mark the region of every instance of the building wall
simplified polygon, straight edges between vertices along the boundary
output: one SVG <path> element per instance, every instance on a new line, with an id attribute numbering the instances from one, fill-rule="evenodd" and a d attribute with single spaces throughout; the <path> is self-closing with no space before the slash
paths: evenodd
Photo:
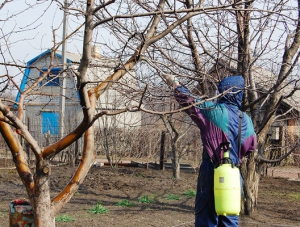
<path id="1" fill-rule="evenodd" d="M 94 124 L 96 129 L 99 128 L 112 128 L 116 127 L 122 129 L 132 129 L 137 128 L 141 126 L 141 114 L 138 114 L 129 112 L 125 112 L 117 115 L 109 116 L 105 115 L 98 119 Z"/>
<path id="2" fill-rule="evenodd" d="M 35 90 L 31 92 L 29 96 L 25 99 L 25 103 L 29 102 L 33 105 L 38 105 L 42 106 L 46 104 L 51 105 L 59 105 L 59 99 L 61 91 L 61 86 L 47 86 L 48 81 L 43 79 L 39 84 Z M 69 105 L 73 105 L 78 104 L 78 96 L 75 89 L 76 85 L 73 75 L 69 72 L 66 77 L 66 103 Z M 35 68 L 31 68 L 30 72 L 27 79 L 26 88 L 32 85 L 37 79 L 41 77 L 41 72 Z M 42 57 L 32 65 L 37 67 L 42 70 L 46 70 L 50 64 L 50 59 L 48 55 Z M 54 64 L 54 68 L 58 68 L 61 60 L 57 57 L 55 57 Z M 62 83 L 61 74 L 58 75 L 60 84 Z"/>
<path id="3" fill-rule="evenodd" d="M 49 105 L 45 108 L 41 108 L 41 106 L 29 106 L 25 110 L 24 119 L 23 119 L 33 137 L 41 144 L 44 146 L 47 146 L 47 138 L 48 132 L 44 132 L 45 127 L 42 123 L 43 117 L 43 113 L 52 113 L 58 115 L 58 121 L 59 121 L 60 113 L 58 106 L 53 106 Z M 82 114 L 81 114 L 79 106 L 75 107 L 66 106 L 64 126 L 64 130 L 65 134 L 71 131 L 81 122 L 82 118 Z M 49 132 L 51 135 L 51 143 L 58 141 L 61 138 L 59 122 L 57 124 L 52 122 L 50 126 L 54 128 Z"/>
<path id="4" fill-rule="evenodd" d="M 140 103 L 136 100 L 132 99 L 133 94 L 131 93 L 138 89 L 138 84 L 134 70 L 130 72 L 126 74 L 118 81 L 113 84 L 110 89 L 101 95 L 97 102 L 96 111 L 97 113 L 108 110 L 111 111 L 116 111 L 128 107 L 132 106 L 136 106 Z M 130 127 L 136 127 L 141 125 L 141 112 L 140 111 L 136 112 L 128 112 L 117 115 L 119 116 L 100 117 L 104 119 L 99 119 L 96 124 L 96 127 L 110 127 L 114 125 L 119 128 Z M 89 69 L 89 73 L 88 73 L 90 81 L 97 81 L 97 84 L 102 83 L 108 76 L 112 75 L 113 71 L 116 66 L 116 62 L 105 59 L 99 59 L 94 62 L 96 66 Z"/>
<path id="5" fill-rule="evenodd" d="M 46 86 L 47 82 L 48 81 L 44 80 L 38 84 L 37 88 L 26 97 L 25 102 L 25 115 L 24 120 L 31 130 L 31 131 L 39 140 L 43 140 L 45 136 L 42 132 L 42 119 L 43 113 L 48 112 L 55 114 L 60 114 L 60 98 L 61 90 L 60 86 Z M 66 96 L 65 103 L 66 107 L 65 114 L 65 134 L 76 127 L 82 119 L 82 111 L 78 99 L 79 97 L 76 90 L 76 83 L 75 76 L 69 72 L 66 77 Z M 132 100 L 128 100 L 117 90 L 122 89 L 118 84 L 101 96 L 97 104 L 97 113 L 98 113 L 104 110 L 114 110 L 122 108 L 126 106 L 135 104 Z M 139 126 L 141 121 L 141 113 L 128 112 L 117 116 L 107 117 L 98 120 L 95 124 L 96 127 L 112 126 L 121 128 L 126 127 Z M 95 82 L 96 81 L 99 83 L 110 75 L 112 72 L 114 64 L 110 62 L 105 62 L 98 60 L 99 67 L 93 67 L 88 70 L 88 74 L 89 80 Z M 28 77 L 25 89 L 32 85 L 41 76 L 41 72 L 35 68 L 31 68 Z M 47 69 L 50 64 L 50 54 L 41 57 L 31 65 L 41 69 Z M 133 82 L 135 74 L 133 74 L 128 76 L 127 75 L 122 78 L 122 83 L 128 84 L 132 87 L 137 87 L 137 81 Z M 55 56 L 54 63 L 54 68 L 61 64 L 61 59 Z M 79 66 L 78 65 L 72 65 L 73 69 Z M 96 86 L 93 82 L 90 86 Z M 103 65 L 107 66 L 109 67 L 103 67 Z M 54 137 L 59 135 L 53 135 Z"/>

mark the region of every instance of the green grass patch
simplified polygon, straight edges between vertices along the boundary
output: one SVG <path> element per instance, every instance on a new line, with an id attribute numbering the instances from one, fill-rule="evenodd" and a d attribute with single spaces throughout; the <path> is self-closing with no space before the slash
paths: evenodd
<path id="1" fill-rule="evenodd" d="M 185 192 L 182 194 L 188 197 L 195 197 L 196 195 L 196 191 L 194 190 L 189 190 Z"/>
<path id="2" fill-rule="evenodd" d="M 109 210 L 101 205 L 99 202 L 97 205 L 89 210 L 89 213 L 94 214 L 104 214 L 109 213 Z"/>
<path id="3" fill-rule="evenodd" d="M 292 198 L 296 200 L 300 200 L 300 194 L 293 193 L 289 193 L 288 195 L 287 193 L 287 196 Z"/>
<path id="4" fill-rule="evenodd" d="M 133 203 L 126 199 L 119 201 L 116 205 L 116 206 L 123 207 L 132 207 L 135 205 Z"/>
<path id="5" fill-rule="evenodd" d="M 66 214 L 62 214 L 64 215 L 60 215 L 55 218 L 55 221 L 58 222 L 70 222 L 75 221 L 75 219 L 71 217 L 70 217 Z"/>
<path id="6" fill-rule="evenodd" d="M 153 200 L 148 197 L 148 195 L 145 195 L 143 196 L 139 198 L 138 197 L 138 202 L 141 203 L 145 203 L 150 204 L 148 203 L 153 203 Z"/>
<path id="7" fill-rule="evenodd" d="M 143 174 L 139 173 L 138 174 L 137 172 L 136 177 L 139 177 L 143 178 Z"/>
<path id="8" fill-rule="evenodd" d="M 172 194 L 168 194 L 168 197 L 165 199 L 170 200 L 180 200 L 181 199 L 178 195 Z"/>

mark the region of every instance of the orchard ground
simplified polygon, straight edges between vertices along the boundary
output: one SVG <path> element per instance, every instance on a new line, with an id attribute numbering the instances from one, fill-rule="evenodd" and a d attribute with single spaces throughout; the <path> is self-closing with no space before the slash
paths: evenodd
<path id="1" fill-rule="evenodd" d="M 177 226 L 184 227 L 194 227 L 194 201 L 193 192 L 195 192 L 198 173 L 181 172 L 181 180 L 173 180 L 171 170 L 159 170 L 136 167 L 124 167 L 112 168 L 107 166 L 99 167 L 94 166 L 77 192 L 61 211 L 58 216 L 62 221 L 57 221 L 55 226 L 62 227 L 86 226 L 93 227 L 99 226 L 108 227 L 118 226 L 123 227 L 173 227 Z M 251 217 L 240 215 L 240 226 L 245 227 L 291 226 L 295 227 L 300 225 L 300 181 L 275 177 L 263 177 L 259 185 L 259 199 L 257 209 Z M 25 190 L 15 169 L 0 168 L 0 227 L 9 227 L 9 204 L 12 200 L 27 197 Z M 51 188 L 53 196 L 66 186 L 76 167 L 64 166 L 51 167 Z M 98 204 L 99 211 L 107 211 L 101 214 L 92 214 Z M 119 206 L 128 204 L 132 206 Z"/>

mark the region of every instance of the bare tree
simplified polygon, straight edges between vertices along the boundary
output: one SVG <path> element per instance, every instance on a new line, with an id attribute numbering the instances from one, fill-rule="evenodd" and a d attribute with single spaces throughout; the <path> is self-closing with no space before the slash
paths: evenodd
<path id="1" fill-rule="evenodd" d="M 175 74 L 196 93 L 211 95 L 210 91 L 215 91 L 215 83 L 219 81 L 224 77 L 235 74 L 243 75 L 247 83 L 247 92 L 244 98 L 244 108 L 251 116 L 255 124 L 258 137 L 258 153 L 254 153 L 244 160 L 243 170 L 245 198 L 244 208 L 245 214 L 251 214 L 254 210 L 257 203 L 258 188 L 261 171 L 264 163 L 273 162 L 267 155 L 267 143 L 271 125 L 286 122 L 291 118 L 298 119 L 299 115 L 299 104 L 292 99 L 297 100 L 299 96 L 297 82 L 299 78 L 297 76 L 299 52 L 299 28 L 297 8 L 291 9 L 290 5 L 282 2 L 276 4 L 264 1 L 264 5 L 259 1 L 232 1 L 231 10 L 223 5 L 217 5 L 223 10 L 218 10 L 211 1 L 213 13 L 208 12 L 200 18 L 196 17 L 190 18 L 185 33 L 182 27 L 174 29 L 169 35 L 160 40 L 161 44 L 155 44 L 159 49 L 161 56 L 157 55 L 152 59 L 160 62 L 164 68 L 163 72 Z M 283 159 L 295 149 L 298 143 L 291 143 L 288 151 L 284 152 L 283 156 L 276 159 L 276 163 Z M 193 56 L 195 45 L 198 51 L 201 61 Z M 194 32 L 193 36 L 188 35 L 190 29 Z M 299 7 L 299 2 L 295 1 L 297 7 Z M 287 109 L 281 107 L 287 104 Z M 287 150 L 283 147 L 279 148 Z"/>
<path id="2" fill-rule="evenodd" d="M 210 1 L 205 3 L 211 7 L 199 17 L 195 16 L 189 19 L 186 25 L 182 24 L 174 29 L 170 33 L 148 48 L 149 55 L 145 62 L 152 62 L 153 73 L 162 74 L 166 73 L 174 74 L 181 79 L 185 86 L 189 86 L 196 94 L 211 95 L 216 89 L 215 84 L 223 78 L 235 74 L 243 75 L 247 84 L 247 90 L 244 100 L 244 108 L 251 116 L 256 127 L 258 138 L 258 152 L 254 153 L 244 160 L 243 170 L 245 198 L 244 208 L 245 214 L 251 214 L 254 210 L 257 203 L 258 188 L 261 171 L 265 163 L 278 162 L 283 159 L 294 150 L 298 143 L 291 143 L 287 146 L 281 145 L 280 149 L 284 150 L 283 155 L 275 160 L 269 160 L 268 153 L 268 139 L 272 125 L 287 125 L 287 121 L 299 118 L 299 106 L 297 102 L 299 95 L 297 83 L 299 79 L 297 75 L 298 70 L 299 46 L 298 1 L 293 2 L 296 7 L 291 7 L 291 2 L 284 2 L 276 3 L 269 1 L 230 1 L 227 5 Z M 168 27 L 171 19 L 179 18 L 175 12 L 171 17 L 163 17 L 165 23 Z M 186 8 L 193 7 L 186 1 Z"/>
<path id="3" fill-rule="evenodd" d="M 148 100 L 158 99 L 162 101 L 161 96 L 170 96 L 170 91 L 158 75 L 165 73 L 176 74 L 186 86 L 195 87 L 205 96 L 213 93 L 215 84 L 227 75 L 241 73 L 247 82 L 247 94 L 244 101 L 244 107 L 252 117 L 256 125 L 259 144 L 258 154 L 251 155 L 245 162 L 246 213 L 251 214 L 256 205 L 260 170 L 262 163 L 268 158 L 264 156 L 266 138 L 272 124 L 276 119 L 276 113 L 281 103 L 295 97 L 298 89 L 289 79 L 296 74 L 299 51 L 299 1 L 291 1 L 276 3 L 272 1 L 227 1 L 223 3 L 215 1 L 169 1 L 161 0 L 157 2 L 112 0 L 96 2 L 89 0 L 71 2 L 67 11 L 76 18 L 82 17 L 85 24 L 80 25 L 69 34 L 67 39 L 73 37 L 84 26 L 82 57 L 76 74 L 83 118 L 76 128 L 58 141 L 44 148 L 40 146 L 30 133 L 22 121 L 25 97 L 30 94 L 49 73 L 54 64 L 50 64 L 47 71 L 43 71 L 41 77 L 25 90 L 19 89 L 13 75 L 4 75 L 5 80 L 20 90 L 21 94 L 18 104 L 18 113 L 15 115 L 4 102 L 0 102 L 0 130 L 13 155 L 17 170 L 26 188 L 35 216 L 35 226 L 55 226 L 54 217 L 71 198 L 83 181 L 93 161 L 94 155 L 94 121 L 105 115 L 114 115 L 128 111 L 144 111 L 150 113 L 164 115 L 180 111 L 178 110 L 162 112 L 158 110 L 144 107 L 149 106 Z M 51 199 L 49 186 L 50 172 L 49 160 L 80 138 L 84 134 L 82 161 L 67 187 L 55 197 Z M 106 110 L 95 112 L 97 99 L 133 68 L 136 70 L 145 69 L 139 76 L 141 89 L 129 98 L 140 104 L 134 106 L 127 106 L 117 111 Z M 113 73 L 103 81 L 95 84 L 90 82 L 87 74 L 91 58 L 91 47 L 103 30 L 108 30 L 117 39 L 117 44 L 108 42 L 103 45 L 103 54 L 119 59 L 120 64 L 115 68 Z M 34 171 L 29 167 L 24 150 L 18 136 L 27 141 L 36 160 Z M 7 67 L 27 68 L 20 64 L 5 61 L 0 64 Z M 52 55 L 65 40 L 57 42 L 55 34 Z M 266 76 L 266 70 L 269 76 L 268 83 L 262 84 Z M 290 2 L 297 2 L 298 9 L 291 7 Z M 65 11 L 65 6 L 59 1 L 54 1 Z M 290 103 L 292 108 L 296 108 L 296 104 Z M 292 89 L 287 90 L 292 84 Z M 6 41 L 10 38 L 5 36 Z"/>
<path id="4" fill-rule="evenodd" d="M 172 158 L 171 156 L 172 163 L 172 167 L 173 177 L 176 179 L 180 179 L 180 164 L 182 157 L 187 151 L 193 143 L 197 138 L 198 137 L 190 136 L 185 136 L 189 131 L 193 131 L 190 129 L 194 126 L 191 124 L 186 123 L 184 124 L 180 124 L 181 127 L 176 126 L 176 122 L 173 120 L 172 122 L 172 115 L 168 115 L 168 117 L 162 117 L 166 130 L 170 136 L 171 138 L 170 145 L 171 143 L 171 148 Z M 184 142 L 183 141 L 184 139 L 188 140 Z"/>
<path id="5" fill-rule="evenodd" d="M 142 15 L 137 6 L 142 3 L 137 2 L 136 8 L 137 12 L 132 11 L 136 3 L 126 2 L 127 12 L 117 7 L 124 2 L 112 1 L 108 1 L 95 6 L 93 0 L 76 2 L 69 6 L 68 11 L 73 11 L 75 16 L 82 12 L 84 16 L 84 28 L 82 56 L 77 74 L 77 87 L 80 98 L 80 103 L 82 107 L 83 119 L 75 129 L 55 143 L 43 148 L 37 142 L 32 136 L 22 121 L 22 117 L 24 113 L 24 100 L 47 76 L 54 66 L 53 60 L 46 71 L 41 71 L 42 75 L 27 88 L 23 91 L 19 89 L 21 93 L 18 104 L 18 113 L 16 116 L 2 101 L 0 104 L 1 116 L 0 127 L 1 133 L 9 147 L 13 156 L 17 170 L 26 189 L 34 212 L 35 222 L 35 226 L 55 226 L 55 216 L 60 210 L 71 198 L 83 181 L 93 161 L 94 155 L 94 128 L 93 124 L 96 119 L 104 115 L 115 115 L 129 110 L 133 111 L 141 109 L 141 106 L 126 108 L 114 112 L 107 110 L 95 114 L 96 102 L 100 95 L 112 86 L 113 82 L 117 81 L 133 68 L 139 61 L 140 57 L 146 53 L 148 47 L 166 35 L 174 28 L 193 16 L 198 14 L 200 10 L 200 4 L 195 6 L 196 10 L 183 11 L 183 16 L 175 21 L 166 30 L 158 30 L 158 25 L 161 19 L 165 6 L 166 2 L 162 0 L 157 4 L 153 3 L 153 7 L 149 7 Z M 120 58 L 121 62 L 120 66 L 116 68 L 114 73 L 101 83 L 91 88 L 86 85 L 91 81 L 88 80 L 87 73 L 91 57 L 91 51 L 93 36 L 93 30 L 103 25 L 115 27 L 115 23 L 122 28 L 122 23 L 125 18 L 125 25 L 128 19 L 141 17 L 146 15 L 148 19 L 147 25 L 142 35 L 133 43 L 126 41 L 124 47 L 130 46 L 132 53 L 128 52 L 123 48 Z M 67 186 L 54 198 L 50 198 L 50 190 L 49 181 L 51 171 L 49 161 L 53 156 L 59 153 L 80 138 L 84 133 L 84 142 L 82 155 L 82 159 L 77 170 Z M 32 154 L 34 154 L 36 161 L 34 170 L 30 169 L 23 147 L 19 140 L 19 135 L 30 145 Z M 51 58 L 54 59 L 55 52 L 65 39 L 61 41 L 53 45 Z M 75 34 L 81 27 L 81 25 L 68 35 L 68 38 Z M 132 38 L 136 36 L 127 29 L 124 25 L 123 28 Z M 12 77 L 7 75 L 7 80 L 16 85 Z M 85 10 L 75 8 L 85 4 Z M 61 5 L 62 9 L 66 10 L 64 5 L 57 1 Z M 11 64 L 6 62 L 1 64 L 7 66 Z M 116 9 L 117 15 L 111 14 Z M 133 28 L 136 26 L 133 19 Z M 173 13 L 169 10 L 169 14 Z M 16 133 L 12 129 L 16 129 Z"/>

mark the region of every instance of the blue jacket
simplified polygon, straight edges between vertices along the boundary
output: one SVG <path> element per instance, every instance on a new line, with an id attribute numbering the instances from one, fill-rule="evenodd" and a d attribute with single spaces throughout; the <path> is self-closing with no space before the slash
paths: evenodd
<path id="1" fill-rule="evenodd" d="M 218 103 L 207 101 L 197 104 L 202 101 L 189 92 L 185 87 L 179 86 L 175 89 L 174 96 L 181 106 L 184 107 L 192 105 L 186 112 L 196 124 L 199 127 L 204 151 L 206 151 L 212 160 L 216 163 L 220 163 L 220 159 L 222 159 L 224 151 L 220 145 L 223 143 L 230 142 L 231 146 L 229 153 L 230 157 L 236 166 L 240 162 L 242 157 L 248 154 L 256 149 L 257 141 L 252 122 L 249 116 L 243 112 L 241 132 L 241 149 L 238 153 L 238 137 L 239 115 L 239 108 L 241 107 L 244 85 L 244 80 L 242 76 L 233 76 L 225 78 L 221 81 L 218 87 L 219 92 L 222 93 L 231 88 L 231 90 L 221 97 Z"/>

